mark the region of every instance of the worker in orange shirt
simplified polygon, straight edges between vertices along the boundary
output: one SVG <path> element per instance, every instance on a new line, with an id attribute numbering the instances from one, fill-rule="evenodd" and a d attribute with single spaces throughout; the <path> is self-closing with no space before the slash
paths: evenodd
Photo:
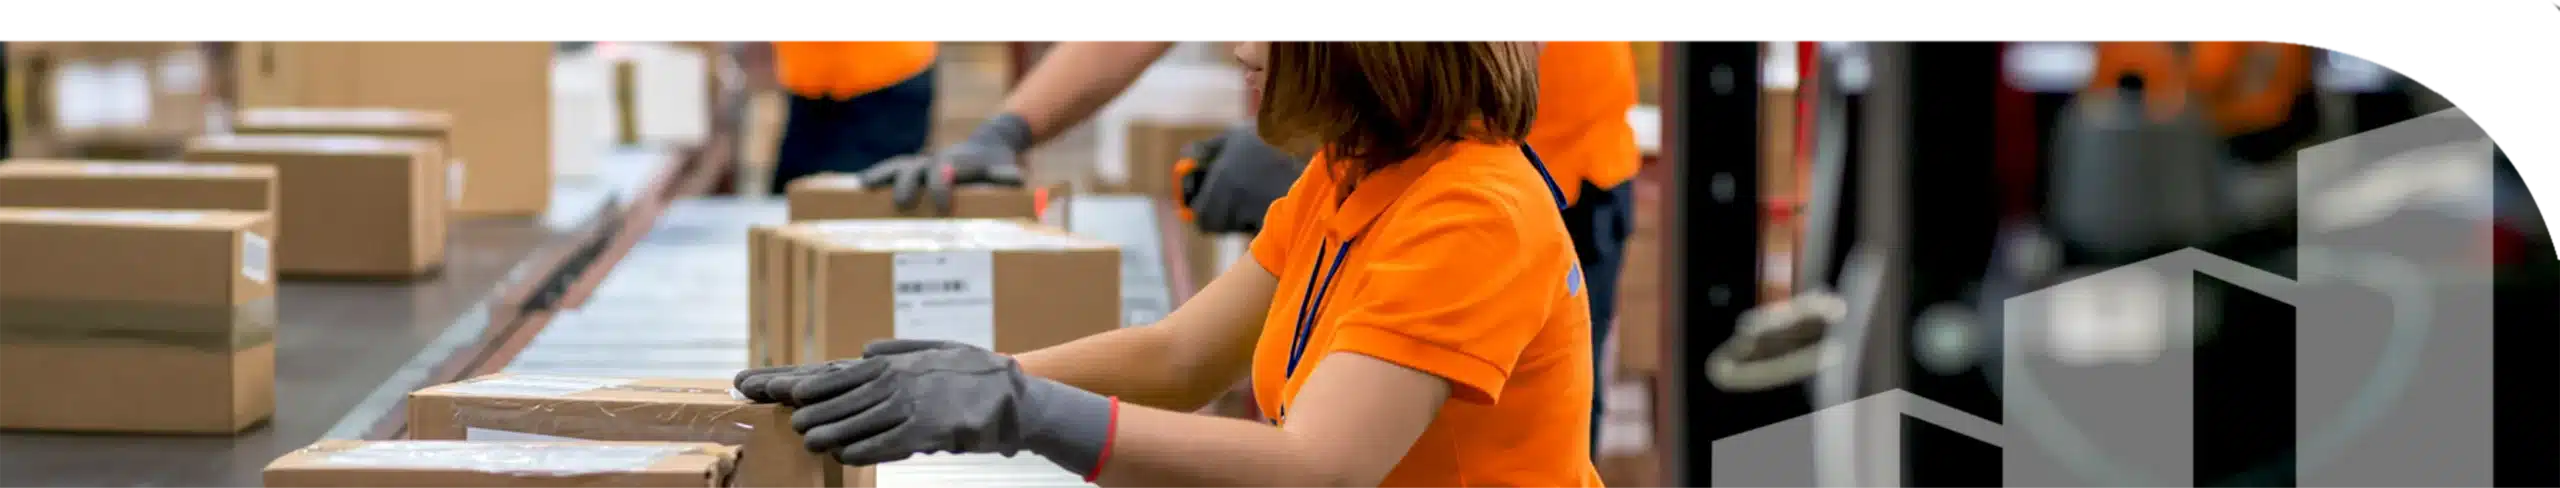
<path id="1" fill-rule="evenodd" d="M 1626 239 L 1631 229 L 1632 192 L 1626 183 L 1636 174 L 1642 158 L 1626 114 L 1638 101 L 1633 46 L 1626 42 L 1543 42 L 1537 67 L 1539 114 L 1525 141 L 1543 156 L 1570 205 L 1564 215 L 1588 282 L 1595 348 L 1604 342 L 1613 320 Z M 948 192 L 922 191 L 917 186 L 946 189 L 956 184 L 1018 182 L 1017 155 L 1090 117 L 1129 86 L 1150 65 L 1173 47 L 1169 42 L 1090 42 L 1056 44 L 1010 94 L 1000 115 L 980 127 L 979 136 L 936 152 L 934 157 L 910 160 L 906 178 L 879 178 L 873 184 L 900 186 L 900 205 L 917 205 L 930 193 L 934 199 L 948 199 Z M 1197 225 L 1209 232 L 1253 232 L 1263 225 L 1264 212 L 1306 161 L 1256 139 L 1249 125 L 1191 147 L 1201 175 L 1183 198 Z M 1603 396 L 1593 393 L 1593 412 L 1604 411 Z M 1590 426 L 1595 437 L 1599 428 L 1596 416 Z M 1595 363 L 1594 375 L 1605 368 Z"/>
<path id="2" fill-rule="evenodd" d="M 780 194 L 793 179 L 824 172 L 860 172 L 895 157 L 923 151 L 931 125 L 936 47 L 933 42 L 772 42 L 771 47 L 772 80 L 791 94 L 770 190 Z"/>
<path id="3" fill-rule="evenodd" d="M 860 360 L 743 372 L 736 388 L 752 400 L 794 404 L 793 426 L 813 449 L 853 466 L 895 461 L 923 452 L 1033 453 L 1103 486 L 1600 486 L 1585 429 L 1593 383 L 1587 291 L 1564 220 L 1567 192 L 1527 140 L 1539 108 L 1535 43 L 1247 43 L 1238 48 L 1258 100 L 1257 127 L 1263 139 L 1317 155 L 1269 211 L 1247 259 L 1210 282 L 1203 291 L 1155 325 L 1120 329 L 1012 357 L 955 342 L 902 340 L 874 343 Z M 1249 373 L 1269 423 L 1188 413 Z"/>

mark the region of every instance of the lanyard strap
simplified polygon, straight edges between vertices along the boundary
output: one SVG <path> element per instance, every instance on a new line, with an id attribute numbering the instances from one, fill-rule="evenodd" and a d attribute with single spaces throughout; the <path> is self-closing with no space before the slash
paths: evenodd
<path id="1" fill-rule="evenodd" d="M 1292 378 L 1310 341 L 1316 323 L 1322 312 L 1322 305 L 1333 281 L 1333 275 L 1339 270 L 1357 238 L 1345 240 L 1332 251 L 1330 265 L 1310 272 L 1297 320 L 1283 378 Z M 1536 153 L 1527 144 L 1521 144 L 1520 150 L 1545 183 L 1560 210 L 1568 207 L 1561 188 Z M 1327 249 L 1320 247 L 1317 261 L 1322 267 L 1327 262 L 1325 253 Z"/>

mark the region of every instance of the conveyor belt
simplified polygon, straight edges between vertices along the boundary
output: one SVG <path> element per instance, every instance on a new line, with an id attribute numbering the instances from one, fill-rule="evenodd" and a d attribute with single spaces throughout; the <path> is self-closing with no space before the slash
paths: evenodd
<path id="1" fill-rule="evenodd" d="M 506 283 L 546 276 L 549 270 L 524 269 L 527 257 L 596 239 L 595 225 L 616 214 L 632 195 L 666 172 L 676 157 L 667 151 L 609 152 L 598 177 L 558 181 L 550 210 L 540 219 L 458 220 L 450 233 L 447 265 L 439 275 L 413 283 L 286 282 L 279 290 L 280 318 L 277 359 L 277 411 L 271 423 L 235 437 L 189 437 L 0 433 L 0 486 L 259 486 L 259 470 L 279 454 L 346 430 L 350 418 L 374 419 L 385 408 L 378 392 L 404 374 L 415 374 L 417 357 L 432 356 L 458 339 L 449 331 L 468 330 L 473 336 L 486 321 L 487 300 Z"/>
<path id="2" fill-rule="evenodd" d="M 746 365 L 746 230 L 749 226 L 786 220 L 782 201 L 750 201 L 727 198 L 696 198 L 676 201 L 649 232 L 617 263 L 579 309 L 559 313 L 507 367 L 507 372 L 615 376 L 727 378 Z M 1062 219 L 1076 232 L 1123 245 L 1123 307 L 1132 324 L 1152 322 L 1167 312 L 1174 300 L 1162 250 L 1165 243 L 1156 202 L 1141 197 L 1085 196 L 1054 206 L 1050 221 Z M 932 456 L 885 466 L 879 478 L 883 488 L 914 486 L 1088 486 L 1076 477 L 1034 457 Z"/>

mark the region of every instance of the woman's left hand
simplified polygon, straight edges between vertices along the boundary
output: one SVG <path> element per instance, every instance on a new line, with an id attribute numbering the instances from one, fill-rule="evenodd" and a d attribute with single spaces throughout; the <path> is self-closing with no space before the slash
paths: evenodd
<path id="1" fill-rule="evenodd" d="M 1028 450 L 1081 474 L 1090 474 L 1099 462 L 1112 427 L 1115 400 L 1027 374 L 1009 357 L 973 346 L 944 341 L 896 340 L 870 344 L 862 359 L 794 385 L 790 394 L 800 407 L 791 420 L 793 429 L 803 434 L 809 450 L 829 453 L 846 465 L 869 465 L 904 459 L 918 453 L 944 452 L 1013 454 Z"/>

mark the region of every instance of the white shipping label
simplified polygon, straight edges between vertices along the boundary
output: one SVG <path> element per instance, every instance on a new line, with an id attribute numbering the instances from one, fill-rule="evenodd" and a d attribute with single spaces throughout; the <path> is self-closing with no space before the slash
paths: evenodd
<path id="1" fill-rule="evenodd" d="M 241 271 L 244 277 L 261 284 L 268 283 L 272 278 L 272 245 L 268 239 L 256 233 L 243 233 L 241 249 Z"/>
<path id="2" fill-rule="evenodd" d="M 582 442 L 591 440 L 560 436 L 536 434 L 505 430 L 473 427 L 465 427 L 465 441 L 484 442 Z"/>
<path id="3" fill-rule="evenodd" d="M 106 110 L 99 94 L 102 75 L 94 64 L 83 62 L 66 62 L 59 67 L 52 80 L 54 123 L 64 129 L 87 129 L 104 125 L 103 114 Z"/>
<path id="4" fill-rule="evenodd" d="M 154 97 L 151 87 L 149 66 L 143 60 L 122 60 L 111 64 L 105 73 L 107 80 L 105 84 L 109 110 L 107 117 L 110 126 L 133 127 L 146 125 L 152 117 L 152 104 Z"/>
<path id="5" fill-rule="evenodd" d="M 630 384 L 631 380 L 623 379 L 528 375 L 504 377 L 466 383 L 443 389 L 447 393 L 471 395 L 540 397 L 554 397 L 571 395 L 594 390 Z"/>
<path id="6" fill-rule="evenodd" d="M 927 252 L 896 254 L 893 259 L 893 316 L 895 337 L 902 339 L 946 340 L 995 349 L 993 271 L 992 252 Z"/>
<path id="7" fill-rule="evenodd" d="M 446 178 L 448 203 L 462 202 L 464 193 L 464 185 L 467 179 L 464 162 L 459 158 L 450 160 L 447 166 Z"/>
<path id="8" fill-rule="evenodd" d="M 159 65 L 159 86 L 163 94 L 178 95 L 201 94 L 204 90 L 207 69 L 206 60 L 202 53 L 194 51 L 176 51 L 164 56 Z"/>

